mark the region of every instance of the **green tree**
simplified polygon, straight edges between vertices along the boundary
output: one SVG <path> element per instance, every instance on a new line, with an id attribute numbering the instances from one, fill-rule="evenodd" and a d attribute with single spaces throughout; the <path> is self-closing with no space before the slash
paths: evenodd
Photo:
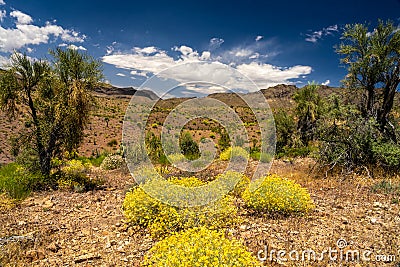
<path id="1" fill-rule="evenodd" d="M 180 141 L 180 145 L 181 153 L 187 157 L 188 159 L 192 160 L 196 159 L 200 157 L 200 152 L 198 144 L 194 141 L 190 133 L 188 132 L 183 132 L 179 141 Z"/>
<path id="2" fill-rule="evenodd" d="M 304 146 L 307 146 L 309 142 L 314 139 L 317 126 L 317 122 L 323 114 L 324 110 L 324 103 L 317 91 L 320 86 L 314 83 L 310 83 L 310 84 L 302 88 L 295 92 L 293 98 L 296 103 L 295 114 L 298 120 L 297 126 L 298 132 L 299 130 L 301 140 Z"/>
<path id="3" fill-rule="evenodd" d="M 71 49 L 65 50 L 58 48 L 51 51 L 52 61 L 38 60 L 32 60 L 25 55 L 15 52 L 11 57 L 11 66 L 0 76 L 0 108 L 8 114 L 10 119 L 14 119 L 22 112 L 26 121 L 23 129 L 15 140 L 15 147 L 26 149 L 33 149 L 37 157 L 42 175 L 49 176 L 52 167 L 51 160 L 55 157 L 61 157 L 64 152 L 74 151 L 79 145 L 83 138 L 83 131 L 89 119 L 89 112 L 94 100 L 91 92 L 102 78 L 101 64 L 90 56 Z"/>
<path id="4" fill-rule="evenodd" d="M 343 41 L 338 48 L 336 52 L 344 56 L 340 61 L 348 66 L 348 74 L 343 83 L 348 87 L 354 89 L 359 89 L 363 92 L 360 107 L 363 117 L 376 119 L 382 132 L 386 132 L 395 140 L 394 127 L 389 119 L 389 115 L 393 107 L 395 93 L 400 82 L 400 33 L 391 21 L 384 22 L 379 20 L 378 25 L 373 31 L 369 31 L 368 26 L 364 24 L 357 24 L 347 25 L 342 36 Z"/>
<path id="5" fill-rule="evenodd" d="M 231 142 L 229 136 L 229 135 L 225 129 L 221 131 L 221 135 L 219 141 L 218 139 L 218 144 L 221 150 L 222 151 L 223 151 L 229 147 L 231 146 Z"/>

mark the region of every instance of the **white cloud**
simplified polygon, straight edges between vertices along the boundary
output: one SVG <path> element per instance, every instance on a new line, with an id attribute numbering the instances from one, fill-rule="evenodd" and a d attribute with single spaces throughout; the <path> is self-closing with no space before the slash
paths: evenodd
<path id="1" fill-rule="evenodd" d="M 13 10 L 10 14 L 11 17 L 15 17 L 17 20 L 17 24 L 31 24 L 33 22 L 32 17 L 20 11 L 16 10 L 14 12 Z"/>
<path id="2" fill-rule="evenodd" d="M 5 18 L 7 13 L 5 12 L 7 11 L 3 10 L 1 11 L 0 12 L 0 22 L 3 22 L 4 18 Z"/>
<path id="3" fill-rule="evenodd" d="M 322 29 L 323 30 L 313 31 L 312 33 L 306 34 L 306 36 L 305 41 L 315 43 L 319 41 L 323 37 L 329 35 L 333 35 L 334 32 L 338 32 L 338 25 L 332 25 L 327 27 Z"/>
<path id="4" fill-rule="evenodd" d="M 5 52 L 11 52 L 15 49 L 19 49 L 27 45 L 35 45 L 49 43 L 51 37 L 55 38 L 59 38 L 63 41 L 68 42 L 83 42 L 86 36 L 80 34 L 74 30 L 64 29 L 63 27 L 46 22 L 45 26 L 39 26 L 32 24 L 32 20 L 30 16 L 18 11 L 14 11 L 12 16 L 17 18 L 17 22 L 14 28 L 4 28 L 0 25 L 0 51 Z"/>
<path id="5" fill-rule="evenodd" d="M 144 54 L 151 54 L 156 52 L 159 50 L 156 47 L 152 46 L 143 48 L 135 47 L 133 49 L 134 52 Z"/>
<path id="6" fill-rule="evenodd" d="M 216 49 L 220 47 L 224 42 L 224 39 L 220 38 L 217 38 L 215 37 L 210 39 L 209 44 L 210 49 Z"/>
<path id="7" fill-rule="evenodd" d="M 200 60 L 206 60 L 210 59 L 211 55 L 212 54 L 208 51 L 203 51 L 201 55 Z"/>
<path id="8" fill-rule="evenodd" d="M 102 57 L 103 62 L 113 65 L 118 68 L 130 70 L 131 75 L 136 76 L 147 76 L 152 73 L 157 74 L 160 78 L 171 79 L 181 83 L 187 83 L 195 81 L 205 81 L 224 86 L 231 89 L 242 89 L 245 91 L 254 91 L 258 89 L 250 81 L 243 79 L 243 75 L 245 75 L 257 84 L 260 88 L 264 88 L 282 83 L 292 83 L 290 79 L 298 79 L 311 73 L 312 67 L 298 65 L 285 68 L 259 62 L 252 61 L 248 62 L 221 62 L 222 57 L 212 57 L 210 51 L 204 51 L 200 53 L 192 48 L 187 46 L 176 46 L 171 50 L 181 52 L 178 58 L 168 55 L 166 51 L 154 48 L 150 51 L 153 53 L 144 53 L 151 50 L 147 48 L 136 48 L 128 53 L 120 53 L 109 54 Z M 227 52 L 236 57 L 245 57 L 249 61 L 249 56 L 255 59 L 261 55 L 250 50 L 242 49 L 237 49 Z M 222 90 L 221 86 L 217 87 L 209 87 L 206 89 L 198 87 L 187 86 L 187 90 L 204 92 L 208 93 Z M 183 64 L 193 62 L 201 64 Z"/>
<path id="9" fill-rule="evenodd" d="M 0 0 L 0 5 L 5 5 L 5 4 L 4 0 Z"/>
<path id="10" fill-rule="evenodd" d="M 256 59 L 260 57 L 260 54 L 256 52 L 257 53 L 252 54 L 249 58 L 250 59 Z"/>
<path id="11" fill-rule="evenodd" d="M 126 77 L 126 75 L 122 73 L 118 73 L 115 75 L 122 77 Z"/>
<path id="12" fill-rule="evenodd" d="M 10 61 L 8 57 L 5 57 L 0 55 L 0 67 L 4 67 L 10 63 Z"/>
<path id="13" fill-rule="evenodd" d="M 330 80 L 328 78 L 325 82 L 321 83 L 321 85 L 328 86 L 330 84 Z"/>
<path id="14" fill-rule="evenodd" d="M 240 49 L 236 51 L 232 51 L 233 54 L 237 57 L 247 57 L 251 55 L 252 53 L 253 55 L 253 51 L 248 49 Z"/>
<path id="15" fill-rule="evenodd" d="M 74 50 L 81 50 L 86 51 L 87 49 L 85 47 L 81 46 L 77 46 L 73 44 L 71 44 L 67 46 L 69 47 L 67 48 Z"/>
<path id="16" fill-rule="evenodd" d="M 259 35 L 257 36 L 256 36 L 255 40 L 256 42 L 261 40 L 262 38 L 263 40 L 263 36 Z"/>

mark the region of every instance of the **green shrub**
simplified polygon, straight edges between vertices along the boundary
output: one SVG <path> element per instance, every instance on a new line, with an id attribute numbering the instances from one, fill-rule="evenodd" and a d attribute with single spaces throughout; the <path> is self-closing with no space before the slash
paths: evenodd
<path id="1" fill-rule="evenodd" d="M 258 160 L 263 163 L 268 163 L 272 161 L 273 157 L 272 155 L 267 153 L 261 152 L 254 152 L 250 155 L 254 160 Z"/>
<path id="2" fill-rule="evenodd" d="M 231 142 L 228 134 L 224 129 L 221 133 L 220 139 L 218 141 L 219 149 L 220 147 L 221 151 L 223 151 L 231 146 Z"/>
<path id="3" fill-rule="evenodd" d="M 121 157 L 123 156 L 117 155 L 112 154 L 105 157 L 100 166 L 102 169 L 107 170 L 114 170 L 122 167 L 124 163 L 124 159 Z"/>
<path id="4" fill-rule="evenodd" d="M 259 266 L 259 262 L 251 253 L 246 250 L 246 247 L 236 240 L 226 238 L 224 234 L 220 232 L 211 230 L 202 227 L 188 230 L 184 232 L 174 234 L 159 242 L 153 247 L 145 257 L 142 266 L 166 266 L 170 267 L 203 266 L 209 266 L 220 267 L 233 266 L 242 267 Z"/>
<path id="5" fill-rule="evenodd" d="M 165 236 L 175 232 L 195 227 L 204 226 L 214 229 L 222 228 L 234 225 L 237 221 L 237 209 L 233 202 L 232 197 L 226 196 L 208 205 L 191 207 L 176 207 L 172 205 L 171 199 L 179 198 L 180 200 L 185 201 L 185 197 L 190 198 L 190 196 L 184 195 L 181 187 L 173 187 L 167 191 L 165 188 L 167 181 L 158 179 L 152 179 L 139 186 L 127 193 L 123 205 L 124 214 L 130 223 L 148 228 L 152 236 L 157 237 Z M 201 181 L 194 177 L 180 179 L 175 177 L 171 177 L 168 182 L 176 185 L 180 185 L 188 188 L 192 187 L 196 190 L 203 190 L 194 188 L 205 184 Z M 156 194 L 162 194 L 163 201 L 158 200 L 150 196 L 148 192 Z M 203 193 L 208 194 L 208 192 Z"/>
<path id="6" fill-rule="evenodd" d="M 380 165 L 391 170 L 399 170 L 400 166 L 400 145 L 394 143 L 389 141 L 388 142 L 380 141 L 372 143 L 372 151 L 375 162 Z"/>
<path id="7" fill-rule="evenodd" d="M 101 166 L 101 164 L 106 157 L 106 154 L 103 153 L 98 156 L 94 157 L 90 157 L 89 159 L 90 163 L 94 166 L 99 167 Z"/>
<path id="8" fill-rule="evenodd" d="M 220 153 L 220 159 L 225 161 L 230 160 L 247 160 L 249 157 L 249 153 L 244 149 L 240 147 L 234 146 L 236 147 L 230 147 L 224 151 Z"/>
<path id="9" fill-rule="evenodd" d="M 39 184 L 43 184 L 43 179 L 41 175 L 31 173 L 21 165 L 14 163 L 9 164 L 5 165 L 0 168 L 0 192 L 4 192 L 8 194 L 10 198 L 18 199 L 22 199 L 28 196 L 32 190 L 37 188 Z"/>
<path id="10" fill-rule="evenodd" d="M 200 152 L 198 144 L 194 141 L 190 133 L 188 132 L 183 132 L 183 133 L 179 141 L 179 145 L 181 150 L 181 153 L 187 158 L 190 160 L 194 160 L 199 158 L 200 156 Z"/>
<path id="11" fill-rule="evenodd" d="M 107 143 L 107 146 L 112 147 L 118 145 L 118 141 L 115 139 L 113 139 Z"/>
<path id="12" fill-rule="evenodd" d="M 251 183 L 249 188 L 243 193 L 243 199 L 249 207 L 257 211 L 276 212 L 285 214 L 298 213 L 305 213 L 311 210 L 314 206 L 309 193 L 306 188 L 303 188 L 298 184 L 291 180 L 285 179 L 275 175 L 269 175 L 259 179 Z"/>

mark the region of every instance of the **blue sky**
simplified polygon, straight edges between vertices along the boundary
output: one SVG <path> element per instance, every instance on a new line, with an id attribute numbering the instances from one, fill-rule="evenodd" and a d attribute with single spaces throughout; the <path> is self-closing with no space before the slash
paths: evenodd
<path id="1" fill-rule="evenodd" d="M 216 63 L 233 68 L 251 79 L 261 88 L 281 83 L 292 83 L 300 87 L 311 81 L 339 86 L 346 72 L 339 62 L 339 58 L 333 47 L 339 43 L 344 24 L 370 22 L 372 30 L 378 18 L 391 19 L 396 25 L 400 23 L 400 0 L 363 1 L 359 0 L 291 1 L 124 1 L 117 0 L 111 1 L 53 1 L 48 0 L 26 1 L 0 0 L 0 64 L 4 64 L 13 49 L 26 53 L 33 58 L 45 57 L 48 50 L 60 46 L 83 50 L 104 62 L 104 72 L 106 80 L 117 86 L 138 86 L 153 74 L 181 63 L 194 62 L 206 63 L 197 71 L 195 77 L 191 76 L 194 70 L 189 68 L 184 78 L 171 71 L 169 78 L 181 82 L 196 78 L 206 77 L 215 72 Z M 211 93 L 214 88 L 207 88 L 204 93 Z M 200 90 L 191 92 L 196 94 Z"/>

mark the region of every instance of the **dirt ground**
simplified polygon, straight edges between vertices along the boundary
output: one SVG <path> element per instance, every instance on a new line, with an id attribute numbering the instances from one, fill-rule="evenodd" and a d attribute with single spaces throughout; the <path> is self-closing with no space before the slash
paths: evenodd
<path id="1" fill-rule="evenodd" d="M 310 173 L 311 160 L 302 160 L 291 162 L 275 161 L 270 171 L 295 180 L 308 189 L 316 206 L 315 210 L 308 215 L 300 217 L 288 217 L 254 214 L 239 201 L 240 215 L 243 219 L 243 224 L 226 230 L 242 241 L 255 256 L 265 257 L 264 266 L 400 266 L 400 213 L 398 200 L 393 195 L 373 193 L 370 186 L 379 180 L 359 176 L 347 177 L 314 178 L 318 173 Z M 106 182 L 103 188 L 84 193 L 60 191 L 33 193 L 29 198 L 19 203 L 10 203 L 4 196 L 0 202 L 0 266 L 139 266 L 145 254 L 155 243 L 146 230 L 128 226 L 124 221 L 121 206 L 126 192 L 134 182 L 128 171 L 119 170 L 106 172 L 96 168 L 90 175 L 104 178 Z M 346 261 L 345 255 L 349 251 L 356 251 L 367 256 L 358 262 Z M 317 260 L 307 260 L 306 250 L 313 250 L 316 254 Z M 323 254 L 322 261 L 318 260 L 322 252 L 331 249 L 331 257 L 340 257 L 329 261 L 329 253 Z M 276 253 L 281 249 L 287 253 L 279 259 Z M 11 236 L 20 236 L 18 240 L 10 241 Z M 297 252 L 300 260 L 295 260 Z M 306 258 L 301 260 L 303 253 Z"/>

